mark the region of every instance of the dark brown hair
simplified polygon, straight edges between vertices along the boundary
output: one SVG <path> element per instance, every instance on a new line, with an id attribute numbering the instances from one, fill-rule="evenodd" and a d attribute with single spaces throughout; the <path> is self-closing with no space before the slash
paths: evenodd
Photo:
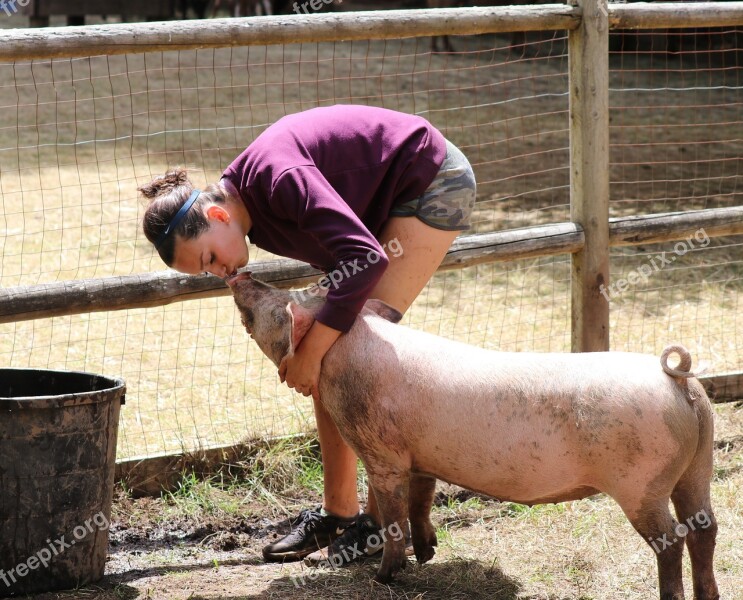
<path id="1" fill-rule="evenodd" d="M 163 175 L 156 177 L 148 184 L 140 186 L 138 190 L 149 202 L 143 218 L 143 230 L 148 240 L 154 244 L 195 188 L 188 178 L 186 168 L 177 167 Z M 224 194 L 217 185 L 209 185 L 203 191 L 173 232 L 165 239 L 157 250 L 162 260 L 169 266 L 173 264 L 176 235 L 186 239 L 195 238 L 210 227 L 201 207 L 210 202 L 224 203 L 225 199 Z"/>

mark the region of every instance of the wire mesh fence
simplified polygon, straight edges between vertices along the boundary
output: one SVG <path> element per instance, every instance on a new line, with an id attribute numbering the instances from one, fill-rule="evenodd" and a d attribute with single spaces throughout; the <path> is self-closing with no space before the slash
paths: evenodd
<path id="1" fill-rule="evenodd" d="M 5 287 L 150 272 L 165 268 L 139 229 L 143 207 L 135 188 L 174 165 L 187 165 L 197 186 L 217 180 L 223 168 L 270 124 L 283 115 L 317 106 L 344 103 L 370 104 L 425 116 L 466 153 L 479 180 L 474 233 L 569 220 L 568 56 L 564 33 L 529 33 L 524 41 L 505 35 L 456 36 L 451 53 L 433 51 L 430 38 L 243 47 L 0 63 L 0 218 L 3 225 L 0 283 Z M 153 308 L 85 314 L 0 325 L 0 364 L 16 367 L 79 369 L 124 377 L 128 390 L 119 443 L 119 459 L 233 443 L 244 439 L 309 430 L 313 425 L 311 404 L 279 383 L 275 368 L 246 336 L 230 298 L 215 298 Z M 624 49 L 612 57 L 612 216 L 741 204 L 741 64 L 726 62 L 692 69 L 686 61 L 659 69 L 658 60 Z M 492 349 L 558 351 L 570 350 L 570 257 L 558 256 L 471 267 L 437 274 L 404 319 L 408 325 Z M 735 342 L 743 336 L 737 303 L 740 282 L 740 240 L 726 239 L 697 244 L 671 266 L 612 297 L 612 348 L 656 352 L 668 341 L 681 341 L 721 371 L 741 368 Z M 663 250 L 650 246 L 619 249 L 612 254 L 612 278 L 620 279 Z M 251 247 L 251 261 L 276 258 Z"/>
<path id="2" fill-rule="evenodd" d="M 320 105 L 359 102 L 419 114 L 431 120 L 471 158 L 480 185 L 475 230 L 484 231 L 567 218 L 568 199 L 566 58 L 563 38 L 551 37 L 512 49 L 508 35 L 456 38 L 452 54 L 431 52 L 429 39 L 216 49 L 6 64 L 1 66 L 3 125 L 0 131 L 0 181 L 6 230 L 0 279 L 5 286 L 146 272 L 164 268 L 139 230 L 143 206 L 135 187 L 178 163 L 188 166 L 198 182 L 217 180 L 222 169 L 272 122 L 286 114 Z M 236 442 L 243 438 L 306 430 L 312 426 L 311 405 L 277 382 L 276 370 L 247 339 L 229 297 L 157 308 L 53 318 L 2 326 L 6 340 L 0 360 L 8 365 L 90 370 L 122 375 L 128 383 L 128 402 L 122 424 L 120 458 Z M 565 349 L 568 329 L 565 305 L 567 260 L 539 259 L 509 266 L 482 266 L 438 276 L 407 317 L 409 324 L 491 347 Z M 253 248 L 253 260 L 273 258 Z"/>
<path id="3" fill-rule="evenodd" d="M 743 197 L 743 49 L 741 31 L 732 27 L 699 30 L 616 32 L 612 40 L 610 96 L 611 132 L 611 216 L 674 212 L 741 205 Z M 611 255 L 612 282 L 611 329 L 612 349 L 659 352 L 669 339 L 681 340 L 698 360 L 706 361 L 715 373 L 734 371 L 741 369 L 740 343 L 743 338 L 743 325 L 737 316 L 743 273 L 743 256 L 740 236 L 712 239 L 700 228 L 688 240 L 613 249 Z M 616 284 L 627 282 L 626 289 L 620 292 Z"/>

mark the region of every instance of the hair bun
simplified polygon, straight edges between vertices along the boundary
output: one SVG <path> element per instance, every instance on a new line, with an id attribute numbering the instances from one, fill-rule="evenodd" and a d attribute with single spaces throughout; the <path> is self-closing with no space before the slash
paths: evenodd
<path id="1" fill-rule="evenodd" d="M 177 167 L 163 175 L 156 177 L 149 183 L 141 186 L 137 188 L 145 198 L 152 199 L 168 194 L 173 190 L 178 187 L 189 184 L 186 168 L 181 167 Z"/>

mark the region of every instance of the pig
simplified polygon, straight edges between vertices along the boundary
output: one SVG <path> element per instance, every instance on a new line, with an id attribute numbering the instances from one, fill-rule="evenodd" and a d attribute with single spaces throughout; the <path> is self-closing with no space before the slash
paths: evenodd
<path id="1" fill-rule="evenodd" d="M 379 300 L 369 300 L 349 331 L 339 337 L 323 359 L 319 383 L 320 397 L 347 443 L 362 461 L 379 504 L 384 529 L 409 522 L 415 555 L 420 564 L 432 559 L 437 539 L 430 517 L 437 478 L 501 500 L 529 505 L 577 500 L 603 491 L 616 501 L 638 533 L 656 553 L 661 599 L 683 599 L 682 556 L 684 542 L 688 546 L 692 565 L 694 596 L 697 600 L 720 598 L 712 568 L 717 526 L 710 500 L 713 439 L 713 413 L 704 389 L 691 371 L 691 354 L 680 345 L 668 346 L 659 357 L 623 352 L 571 353 L 513 353 L 482 349 L 399 325 L 400 313 Z M 244 325 L 264 353 L 277 365 L 298 346 L 325 299 L 318 295 L 278 290 L 242 272 L 227 279 Z M 376 580 L 387 583 L 406 564 L 405 541 L 387 536 Z M 682 359 L 675 368 L 668 366 L 668 357 L 675 352 Z M 669 498 L 675 507 L 677 522 L 669 511 Z"/>

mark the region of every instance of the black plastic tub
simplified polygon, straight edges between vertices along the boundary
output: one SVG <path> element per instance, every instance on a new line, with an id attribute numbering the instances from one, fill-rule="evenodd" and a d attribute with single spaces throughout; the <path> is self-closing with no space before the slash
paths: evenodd
<path id="1" fill-rule="evenodd" d="M 87 373 L 28 369 L 0 369 L 0 598 L 76 587 L 103 578 L 108 542 L 108 529 L 112 501 L 119 413 L 125 397 L 125 381 Z"/>

